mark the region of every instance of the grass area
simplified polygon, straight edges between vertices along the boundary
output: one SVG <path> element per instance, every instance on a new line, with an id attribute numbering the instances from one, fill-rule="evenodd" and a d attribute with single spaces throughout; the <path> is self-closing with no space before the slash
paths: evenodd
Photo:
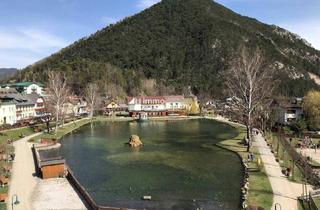
<path id="1" fill-rule="evenodd" d="M 20 139 L 21 134 L 25 135 L 26 136 L 31 135 L 35 133 L 33 129 L 28 127 L 23 128 L 15 129 L 0 132 L 0 143 L 2 143 L 9 139 L 14 141 Z"/>
<path id="2" fill-rule="evenodd" d="M 65 135 L 71 132 L 76 129 L 77 129 L 86 124 L 90 122 L 92 120 L 88 119 L 82 119 L 77 121 L 71 122 L 69 123 L 64 125 L 63 127 L 59 127 L 57 132 L 53 131 L 50 133 L 45 133 L 38 136 L 33 139 L 29 140 L 32 141 L 37 141 L 41 139 L 49 139 L 47 140 L 59 139 L 63 137 Z"/>
<path id="3" fill-rule="evenodd" d="M 294 163 L 291 157 L 288 153 L 284 148 L 278 138 L 274 133 L 268 132 L 267 132 L 265 136 L 266 139 L 271 148 L 274 153 L 275 157 L 279 160 L 280 166 L 283 168 L 281 169 L 290 168 L 292 172 L 291 173 L 290 177 L 288 179 L 291 181 L 301 183 L 304 181 L 303 175 L 300 170 Z"/>
<path id="4" fill-rule="evenodd" d="M 265 172 L 263 167 L 258 166 L 257 162 L 248 162 L 249 172 L 249 187 L 248 204 L 251 206 L 259 206 L 269 210 L 272 206 L 273 198 L 273 192 L 268 178 Z M 218 144 L 223 147 L 238 153 L 242 157 L 243 161 L 247 159 L 248 152 L 246 150 L 246 146 L 239 144 L 246 134 L 246 130 L 245 127 L 238 125 L 234 125 L 239 131 L 238 136 L 232 139 L 224 141 Z M 255 159 L 259 158 L 259 154 L 256 147 L 255 149 L 253 146 L 252 151 L 255 155 Z"/>
<path id="5" fill-rule="evenodd" d="M 7 208 L 6 207 L 6 203 L 2 202 L 0 204 L 0 210 L 6 210 Z"/>

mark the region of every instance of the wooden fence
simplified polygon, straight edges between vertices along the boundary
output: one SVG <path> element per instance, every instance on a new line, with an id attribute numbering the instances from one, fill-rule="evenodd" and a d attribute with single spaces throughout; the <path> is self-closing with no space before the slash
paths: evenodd
<path id="1" fill-rule="evenodd" d="M 309 163 L 306 157 L 302 156 L 289 142 L 287 138 L 285 136 L 283 132 L 279 132 L 278 134 L 278 138 L 285 150 L 286 151 L 287 151 L 298 168 L 299 168 L 303 175 L 307 180 L 307 181 L 313 185 L 318 188 L 320 187 L 320 178 L 318 174 L 314 169 Z"/>

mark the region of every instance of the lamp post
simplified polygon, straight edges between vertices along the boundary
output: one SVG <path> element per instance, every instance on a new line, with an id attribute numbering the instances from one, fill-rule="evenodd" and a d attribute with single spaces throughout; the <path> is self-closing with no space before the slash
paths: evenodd
<path id="1" fill-rule="evenodd" d="M 275 206 L 275 210 L 281 210 L 281 205 L 278 203 L 276 203 Z M 277 208 L 280 207 L 279 209 Z"/>
<path id="2" fill-rule="evenodd" d="M 12 210 L 14 209 L 14 205 L 18 205 L 20 203 L 18 199 L 18 197 L 15 193 L 13 196 L 12 194 L 11 202 Z"/>

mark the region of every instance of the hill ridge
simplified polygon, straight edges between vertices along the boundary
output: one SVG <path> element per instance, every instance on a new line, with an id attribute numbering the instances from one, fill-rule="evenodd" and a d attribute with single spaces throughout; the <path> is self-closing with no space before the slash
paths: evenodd
<path id="1" fill-rule="evenodd" d="M 118 23 L 100 30 L 88 37 L 81 39 L 68 47 L 51 56 L 24 69 L 21 78 L 27 80 L 33 80 L 46 79 L 44 71 L 51 70 L 62 71 L 66 73 L 75 90 L 82 89 L 84 85 L 91 81 L 98 81 L 109 95 L 109 89 L 118 89 L 118 92 L 113 90 L 111 95 L 157 94 L 182 93 L 191 86 L 194 93 L 199 95 L 205 94 L 204 98 L 217 97 L 224 97 L 223 90 L 223 79 L 220 74 L 228 68 L 228 62 L 236 53 L 237 48 L 243 44 L 252 48 L 261 47 L 266 53 L 266 58 L 279 69 L 278 74 L 282 81 L 279 91 L 280 95 L 300 96 L 310 89 L 318 87 L 310 78 L 308 72 L 319 75 L 320 65 L 320 52 L 309 45 L 306 41 L 282 28 L 272 25 L 264 24 L 253 18 L 240 15 L 211 0 L 162 0 L 161 2 L 133 16 L 126 18 Z M 145 81 L 152 80 L 152 87 L 145 87 Z"/>

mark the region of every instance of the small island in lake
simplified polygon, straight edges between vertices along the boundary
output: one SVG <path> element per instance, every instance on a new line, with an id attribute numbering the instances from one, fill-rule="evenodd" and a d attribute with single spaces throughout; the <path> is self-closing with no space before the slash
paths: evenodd
<path id="1" fill-rule="evenodd" d="M 135 148 L 139 147 L 143 145 L 138 135 L 131 135 L 130 139 L 128 143 L 131 147 Z"/>

